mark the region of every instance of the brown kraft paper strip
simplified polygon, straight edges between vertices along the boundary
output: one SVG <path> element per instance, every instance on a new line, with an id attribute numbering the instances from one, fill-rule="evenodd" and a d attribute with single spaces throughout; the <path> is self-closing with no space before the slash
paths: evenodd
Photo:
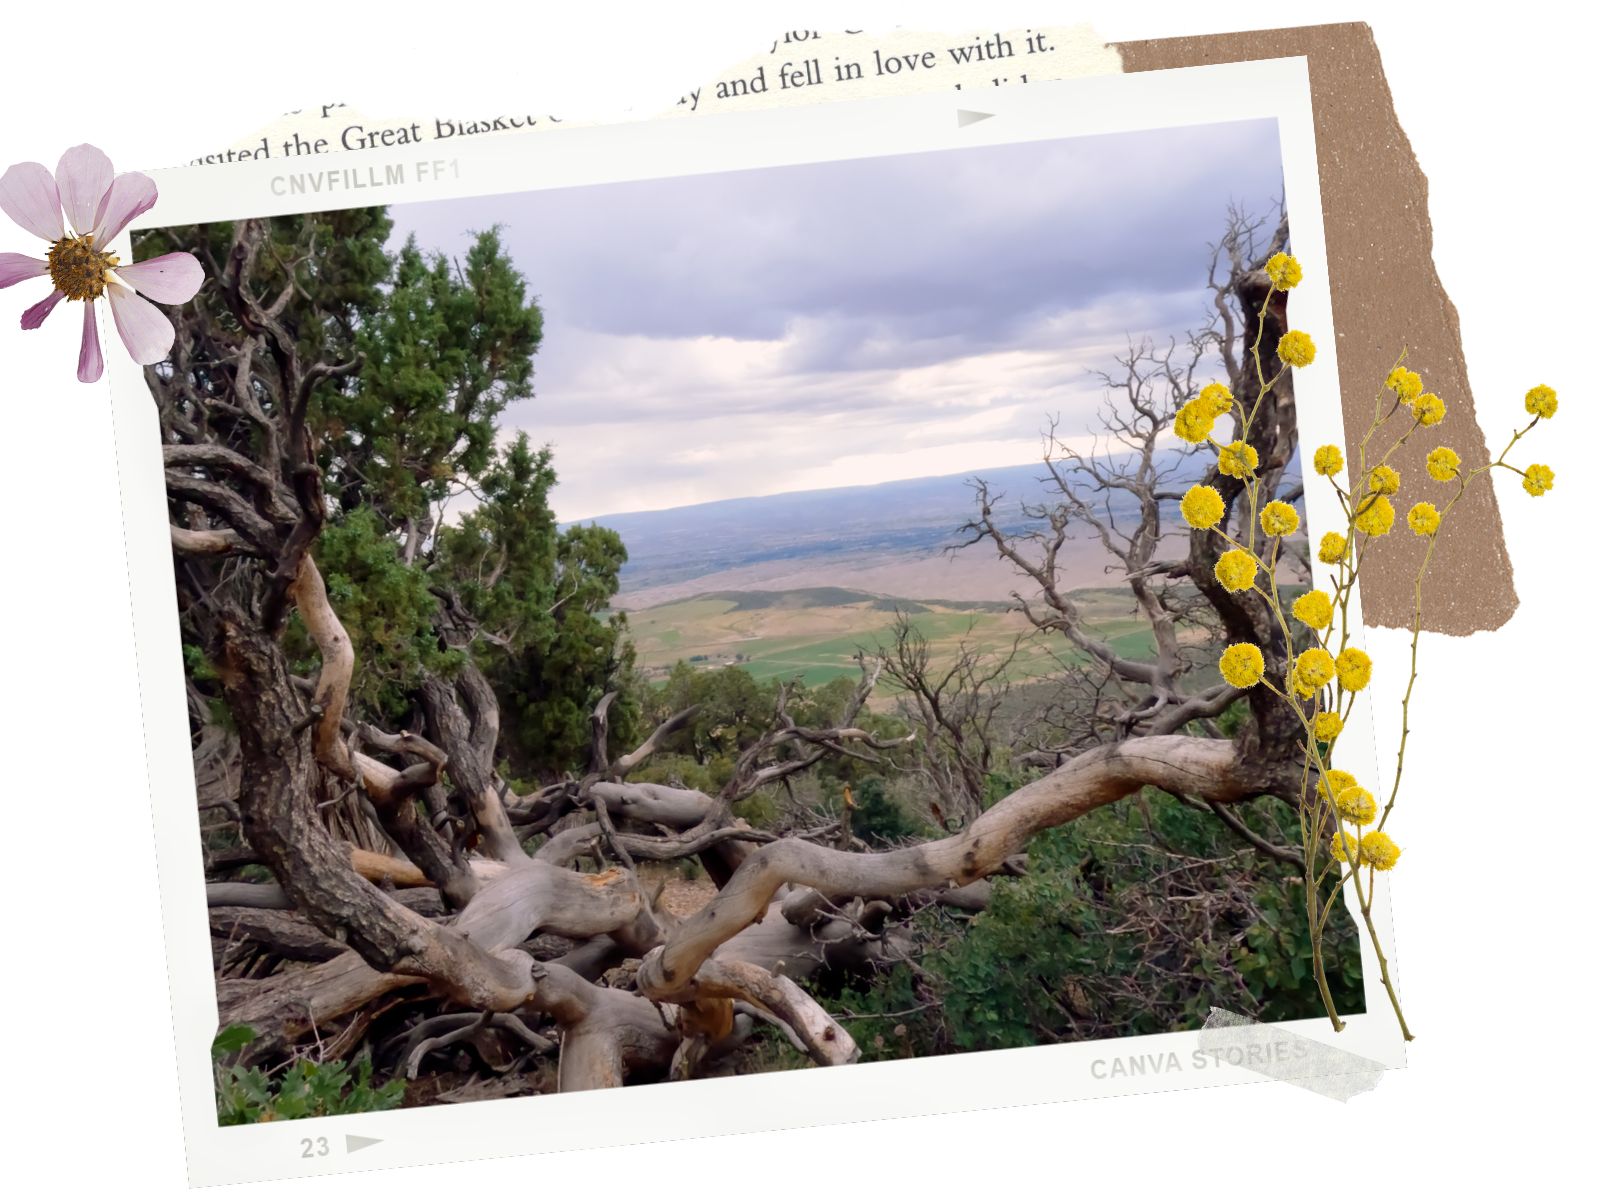
<path id="1" fill-rule="evenodd" d="M 1407 363 L 1449 406 L 1445 422 L 1412 438 L 1392 460 L 1402 475 L 1404 495 L 1426 480 L 1424 457 L 1437 445 L 1451 445 L 1468 465 L 1488 461 L 1488 451 L 1474 411 L 1455 307 L 1443 289 L 1433 263 L 1426 179 L 1397 120 L 1373 35 L 1363 23 L 1119 43 L 1125 71 L 1132 72 L 1304 55 L 1309 65 L 1346 437 L 1354 445 L 1370 424 L 1377 392 L 1402 349 L 1408 349 Z M 1457 635 L 1498 628 L 1516 611 L 1517 599 L 1497 505 L 1491 488 L 1480 480 L 1457 506 L 1436 547 L 1424 587 L 1423 629 Z M 1396 524 L 1396 533 L 1371 542 L 1362 572 L 1362 605 L 1367 625 L 1409 628 L 1414 617 L 1415 583 L 1425 544 Z M 1506 412 L 1507 434 L 1522 409 L 1507 410 L 1497 401 L 1493 412 Z"/>

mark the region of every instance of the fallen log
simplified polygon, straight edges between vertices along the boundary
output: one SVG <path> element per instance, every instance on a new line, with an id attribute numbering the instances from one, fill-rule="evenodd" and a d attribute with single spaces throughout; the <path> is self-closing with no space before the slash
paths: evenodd
<path id="1" fill-rule="evenodd" d="M 234 907 L 214 907 L 208 912 L 212 934 L 230 943 L 249 941 L 281 958 L 302 962 L 323 962 L 339 956 L 347 950 L 344 945 L 326 936 L 306 919 L 296 914 L 268 908 Z"/>

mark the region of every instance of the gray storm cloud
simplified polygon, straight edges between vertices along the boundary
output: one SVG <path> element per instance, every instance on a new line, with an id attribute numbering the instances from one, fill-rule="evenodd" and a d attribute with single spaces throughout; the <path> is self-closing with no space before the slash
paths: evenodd
<path id="1" fill-rule="evenodd" d="M 1206 261 L 1231 203 L 1263 215 L 1274 209 L 1282 188 L 1276 126 L 1270 119 L 636 182 L 395 207 L 397 239 L 414 232 L 423 248 L 459 254 L 475 230 L 496 226 L 546 314 L 545 340 L 536 363 L 536 398 L 509 411 L 505 424 L 556 446 L 559 510 L 564 519 L 814 486 L 947 473 L 1031 460 L 1045 416 L 1060 412 L 1066 429 L 1087 428 L 1101 393 L 1092 375 L 1133 337 L 1167 338 L 1204 319 Z"/>

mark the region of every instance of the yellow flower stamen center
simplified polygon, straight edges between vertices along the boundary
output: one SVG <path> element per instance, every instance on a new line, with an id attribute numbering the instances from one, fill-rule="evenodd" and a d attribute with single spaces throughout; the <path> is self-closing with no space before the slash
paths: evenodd
<path id="1" fill-rule="evenodd" d="M 91 236 L 63 237 L 52 243 L 47 256 L 48 272 L 54 286 L 72 301 L 91 301 L 103 295 L 107 288 L 106 274 L 119 263 L 118 256 L 98 250 Z"/>

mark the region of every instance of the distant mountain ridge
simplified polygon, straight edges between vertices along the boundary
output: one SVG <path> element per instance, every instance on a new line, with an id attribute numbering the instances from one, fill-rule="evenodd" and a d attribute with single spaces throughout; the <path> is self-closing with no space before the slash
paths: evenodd
<path id="1" fill-rule="evenodd" d="M 817 586 L 774 591 L 762 590 L 736 590 L 701 592 L 685 597 L 689 601 L 726 601 L 730 604 L 729 612 L 750 612 L 775 609 L 803 609 L 833 607 L 860 606 L 876 612 L 914 614 L 929 612 L 931 606 L 960 611 L 987 612 L 1010 610 L 1008 603 L 996 601 L 954 601 L 931 598 L 920 601 L 836 586 Z"/>
<path id="2" fill-rule="evenodd" d="M 602 515 L 580 523 L 606 526 L 621 535 L 630 555 L 622 574 L 624 591 L 658 587 L 734 569 L 789 560 L 933 555 L 959 544 L 958 529 L 977 514 L 970 481 L 982 478 L 1004 499 L 995 509 L 1000 521 L 1020 527 L 1028 523 L 1021 510 L 1024 503 L 1039 503 L 1047 498 L 1040 465 L 1032 464 L 881 483 L 723 500 L 662 510 Z"/>
<path id="3" fill-rule="evenodd" d="M 630 555 L 621 575 L 621 607 L 645 607 L 703 593 L 787 592 L 816 587 L 850 588 L 871 596 L 959 602 L 1006 599 L 1015 585 L 1013 567 L 997 564 L 992 548 L 957 549 L 968 539 L 958 531 L 977 515 L 972 482 L 981 479 L 989 485 L 995 521 L 1010 532 L 1023 532 L 1040 523 L 1024 515 L 1023 506 L 1045 504 L 1058 495 L 1040 463 L 878 483 L 721 500 L 654 511 L 609 514 L 574 523 L 612 528 L 621 536 Z M 1062 558 L 1078 574 L 1071 586 L 1093 585 L 1107 558 L 1093 535 L 1079 538 Z M 1161 453 L 1163 468 L 1177 468 L 1164 487 L 1177 493 L 1202 475 L 1213 459 L 1174 448 Z M 1127 493 L 1111 491 L 1112 515 L 1122 525 L 1136 516 L 1137 504 Z M 1183 528 L 1175 499 L 1162 502 L 1168 530 L 1180 534 Z"/>

